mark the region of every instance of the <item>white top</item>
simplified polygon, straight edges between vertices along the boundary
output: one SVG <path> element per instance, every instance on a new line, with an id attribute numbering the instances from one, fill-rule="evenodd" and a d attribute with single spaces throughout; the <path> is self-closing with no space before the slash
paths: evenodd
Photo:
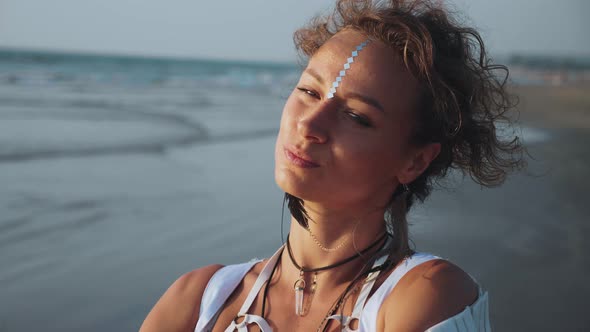
<path id="1" fill-rule="evenodd" d="M 439 257 L 426 253 L 415 253 L 396 267 L 383 283 L 367 301 L 367 297 L 372 287 L 378 272 L 368 276 L 359 296 L 351 317 L 342 317 L 344 324 L 343 331 L 356 331 L 349 328 L 347 322 L 354 317 L 359 318 L 358 332 L 365 332 L 376 331 L 378 311 L 383 302 L 403 276 L 409 271 L 416 266 Z M 209 281 L 202 297 L 198 322 L 195 328 L 195 332 L 207 332 L 211 331 L 225 302 L 240 283 L 249 270 L 261 260 L 255 260 L 245 263 L 225 266 L 216 272 Z M 430 328 L 425 332 L 462 332 L 466 331 L 487 332 L 491 331 L 489 319 L 488 294 L 479 287 L 479 297 L 472 305 L 468 306 L 460 313 Z M 225 331 L 247 331 L 247 324 L 257 324 L 263 332 L 272 332 L 271 328 L 262 317 L 247 313 L 262 286 L 268 279 L 271 271 L 281 253 L 282 247 L 269 260 L 257 279 L 241 309 L 239 315 L 244 317 L 243 321 L 239 324 L 232 323 Z M 332 316 L 331 319 L 340 320 L 340 316 Z M 378 261 L 374 263 L 379 266 L 382 262 Z"/>

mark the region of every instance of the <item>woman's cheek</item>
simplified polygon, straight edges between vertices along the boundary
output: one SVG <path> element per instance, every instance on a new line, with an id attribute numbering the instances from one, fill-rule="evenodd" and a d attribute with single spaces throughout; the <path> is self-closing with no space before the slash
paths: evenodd
<path id="1" fill-rule="evenodd" d="M 285 127 L 294 125 L 296 120 L 296 115 L 298 107 L 300 102 L 299 101 L 298 103 L 297 98 L 295 98 L 292 94 L 287 101 L 283 110 L 281 118 L 281 127 L 285 126 Z"/>

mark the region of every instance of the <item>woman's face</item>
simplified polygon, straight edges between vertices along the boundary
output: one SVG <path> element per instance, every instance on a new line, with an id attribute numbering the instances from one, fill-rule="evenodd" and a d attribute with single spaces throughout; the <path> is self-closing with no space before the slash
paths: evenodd
<path id="1" fill-rule="evenodd" d="M 353 51 L 367 38 L 354 30 L 345 30 L 336 34 L 315 53 L 287 101 L 283 111 L 275 152 L 275 180 L 282 190 L 310 202 L 315 202 L 336 208 L 370 204 L 386 204 L 397 184 L 413 180 L 407 178 L 406 172 L 415 150 L 407 143 L 412 129 L 412 111 L 417 95 L 417 83 L 394 52 L 379 41 L 371 41 L 358 54 L 340 82 L 333 99 L 328 97 L 329 90 Z"/>

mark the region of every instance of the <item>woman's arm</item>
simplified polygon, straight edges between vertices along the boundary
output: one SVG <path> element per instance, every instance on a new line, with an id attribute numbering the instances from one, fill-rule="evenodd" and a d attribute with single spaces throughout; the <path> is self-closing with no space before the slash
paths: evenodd
<path id="1" fill-rule="evenodd" d="M 184 274 L 171 285 L 158 301 L 147 316 L 140 329 L 140 332 L 163 331 L 193 331 L 197 323 L 200 307 L 201 299 L 208 282 L 215 272 L 220 269 L 223 265 L 209 265 Z"/>
<path id="2" fill-rule="evenodd" d="M 419 265 L 407 272 L 383 303 L 385 316 L 380 325 L 384 327 L 381 331 L 422 332 L 435 325 L 461 312 L 476 301 L 478 296 L 478 286 L 468 274 L 455 265 L 445 260 L 433 260 Z"/>

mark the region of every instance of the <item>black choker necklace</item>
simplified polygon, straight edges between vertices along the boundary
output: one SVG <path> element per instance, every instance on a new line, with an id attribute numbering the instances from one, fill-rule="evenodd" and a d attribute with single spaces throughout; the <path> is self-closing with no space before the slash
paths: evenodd
<path id="1" fill-rule="evenodd" d="M 345 259 L 330 265 L 314 268 L 306 268 L 299 265 L 294 258 L 290 244 L 289 237 L 287 237 L 286 245 L 287 247 L 289 257 L 293 265 L 300 271 L 299 278 L 294 284 L 295 296 L 295 313 L 299 316 L 304 316 L 307 310 L 304 310 L 303 306 L 304 298 L 304 292 L 306 288 L 306 285 L 304 277 L 304 273 L 308 273 L 313 272 L 314 274 L 310 292 L 314 294 L 317 283 L 317 272 L 332 269 L 341 266 L 354 260 L 360 257 L 378 245 L 387 235 L 386 231 L 383 235 L 366 248 Z"/>

